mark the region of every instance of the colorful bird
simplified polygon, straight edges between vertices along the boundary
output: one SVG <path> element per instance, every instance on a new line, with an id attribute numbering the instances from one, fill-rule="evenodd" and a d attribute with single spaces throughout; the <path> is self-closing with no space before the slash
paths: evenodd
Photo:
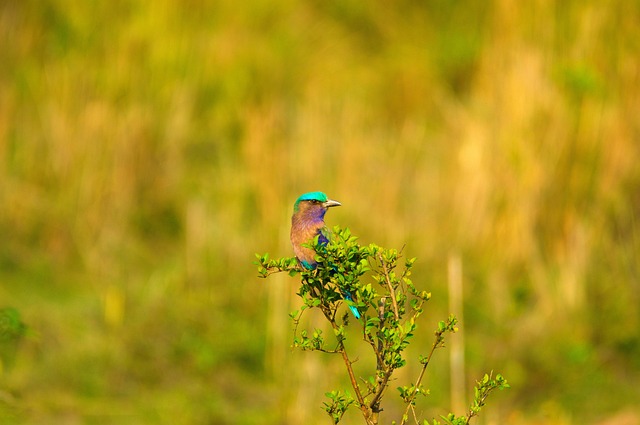
<path id="1" fill-rule="evenodd" d="M 300 264 L 305 268 L 309 270 L 313 270 L 317 267 L 317 263 L 314 259 L 316 252 L 312 249 L 301 245 L 310 243 L 318 234 L 318 243 L 325 246 L 329 241 L 330 235 L 324 221 L 324 217 L 329 207 L 341 206 L 340 202 L 329 199 L 325 193 L 317 191 L 303 194 L 295 202 L 293 211 L 291 232 L 290 237 L 294 252 Z M 360 318 L 360 312 L 353 306 L 349 305 L 350 309 L 356 318 Z M 347 300 L 352 301 L 351 295 L 347 292 L 342 294 Z"/>

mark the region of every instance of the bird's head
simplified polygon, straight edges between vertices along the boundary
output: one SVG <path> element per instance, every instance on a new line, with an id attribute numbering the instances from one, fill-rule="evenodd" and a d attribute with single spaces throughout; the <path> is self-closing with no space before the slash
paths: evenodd
<path id="1" fill-rule="evenodd" d="M 322 220 L 328 208 L 341 205 L 340 202 L 329 199 L 325 193 L 317 191 L 318 192 L 309 192 L 302 195 L 297 199 L 294 205 L 294 215 L 302 216 L 314 219 Z"/>

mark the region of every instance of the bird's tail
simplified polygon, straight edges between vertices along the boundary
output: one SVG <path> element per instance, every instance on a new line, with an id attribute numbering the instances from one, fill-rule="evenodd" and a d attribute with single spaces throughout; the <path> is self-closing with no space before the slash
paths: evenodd
<path id="1" fill-rule="evenodd" d="M 360 313 L 356 307 L 348 303 L 347 304 L 348 306 L 351 311 L 357 320 L 361 317 Z M 350 292 L 344 290 L 343 295 L 344 299 L 353 302 L 353 299 Z"/>

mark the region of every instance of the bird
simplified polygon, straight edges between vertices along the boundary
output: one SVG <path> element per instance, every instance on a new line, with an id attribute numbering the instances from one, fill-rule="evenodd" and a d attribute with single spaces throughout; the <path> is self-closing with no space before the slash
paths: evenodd
<path id="1" fill-rule="evenodd" d="M 316 251 L 309 247 L 303 246 L 303 244 L 308 244 L 318 235 L 318 245 L 328 245 L 330 234 L 325 224 L 324 219 L 326 213 L 330 207 L 341 206 L 341 203 L 335 200 L 329 199 L 325 193 L 318 191 L 306 193 L 302 195 L 295 201 L 293 211 L 290 237 L 295 255 L 300 265 L 308 270 L 315 270 L 318 264 L 315 259 Z M 349 304 L 348 306 L 356 319 L 360 319 L 360 314 L 357 308 Z M 346 300 L 353 301 L 351 294 L 343 291 L 343 295 Z"/>

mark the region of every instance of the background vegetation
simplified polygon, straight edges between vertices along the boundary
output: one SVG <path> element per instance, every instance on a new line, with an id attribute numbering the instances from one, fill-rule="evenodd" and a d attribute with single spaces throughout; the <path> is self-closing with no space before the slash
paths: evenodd
<path id="1" fill-rule="evenodd" d="M 164 0 L 150 1 L 4 0 L 0 4 L 0 307 L 16 308 L 29 329 L 18 345 L 2 358 L 0 373 L 0 421 L 24 424 L 314 424 L 328 421 L 320 407 L 324 392 L 342 382 L 337 365 L 318 356 L 290 350 L 291 328 L 287 313 L 298 308 L 295 279 L 256 279 L 254 252 L 290 257 L 288 230 L 292 203 L 302 191 L 323 190 L 344 205 L 329 212 L 328 223 L 349 227 L 364 242 L 400 248 L 417 259 L 413 276 L 416 287 L 434 292 L 423 321 L 423 348 L 430 344 L 435 323 L 447 316 L 447 262 L 460 257 L 465 291 L 464 320 L 467 388 L 485 371 L 499 368 L 513 388 L 494 398 L 479 423 L 550 424 L 639 423 L 640 371 L 640 9 L 639 1 L 486 1 L 362 2 L 353 0 L 220 2 Z M 437 355 L 424 384 L 433 390 L 420 407 L 433 416 L 449 411 L 448 359 Z M 413 377 L 418 364 L 404 368 Z"/>

